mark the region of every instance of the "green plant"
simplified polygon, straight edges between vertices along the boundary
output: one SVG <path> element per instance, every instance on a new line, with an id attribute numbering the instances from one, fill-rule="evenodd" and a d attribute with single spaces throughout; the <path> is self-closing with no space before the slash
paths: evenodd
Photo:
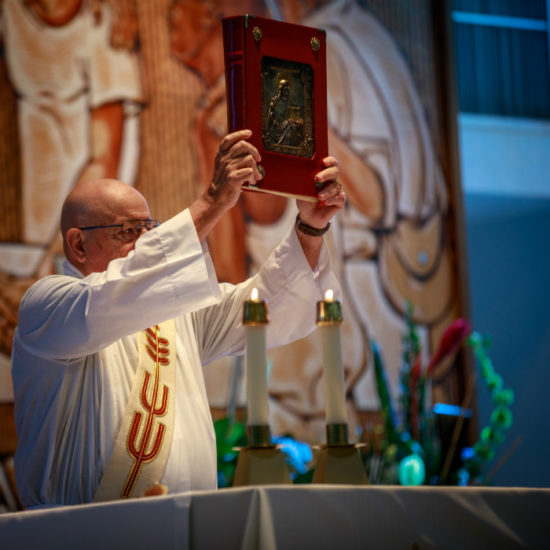
<path id="1" fill-rule="evenodd" d="M 487 335 L 485 337 L 474 331 L 468 338 L 468 342 L 474 353 L 482 379 L 491 392 L 491 400 L 494 408 L 490 416 L 490 423 L 481 429 L 478 441 L 470 448 L 463 449 L 462 453 L 463 463 L 463 469 L 457 475 L 466 482 L 475 483 L 482 481 L 481 475 L 483 466 L 494 458 L 497 447 L 503 443 L 507 431 L 512 424 L 513 418 L 511 407 L 514 401 L 514 393 L 512 389 L 504 388 L 502 378 L 495 370 L 488 353 L 491 342 Z"/>
<path id="2" fill-rule="evenodd" d="M 372 483 L 397 483 L 405 460 L 413 466 L 421 460 L 425 469 L 427 483 L 446 483 L 448 478 L 452 483 L 479 483 L 482 467 L 494 457 L 497 448 L 503 441 L 513 419 L 511 408 L 514 398 L 513 390 L 503 387 L 502 378 L 496 372 L 488 355 L 489 339 L 471 331 L 470 323 L 461 318 L 454 321 L 445 331 L 437 349 L 425 366 L 422 362 L 421 345 L 416 326 L 414 322 L 412 305 L 408 304 L 406 318 L 406 330 L 403 336 L 402 366 L 400 372 L 400 392 L 398 400 L 398 414 L 393 409 L 391 395 L 387 384 L 384 365 L 380 349 L 376 342 L 371 342 L 376 383 L 379 396 L 385 435 L 378 453 L 372 443 L 366 458 L 370 478 Z M 482 377 L 491 392 L 491 398 L 494 405 L 489 424 L 481 430 L 479 439 L 473 446 L 463 449 L 461 453 L 463 464 L 457 471 L 448 472 L 455 450 L 456 436 L 446 451 L 446 459 L 443 464 L 439 437 L 432 410 L 427 405 L 434 370 L 443 361 L 454 354 L 465 341 L 473 350 Z M 465 402 L 456 419 L 455 433 L 457 437 L 462 428 L 465 408 L 470 404 Z"/>

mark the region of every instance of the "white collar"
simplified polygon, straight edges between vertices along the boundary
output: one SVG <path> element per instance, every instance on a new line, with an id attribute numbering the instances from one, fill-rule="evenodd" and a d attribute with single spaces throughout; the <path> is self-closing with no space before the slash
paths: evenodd
<path id="1" fill-rule="evenodd" d="M 63 271 L 65 275 L 72 276 L 80 279 L 84 278 L 84 275 L 73 265 L 67 260 L 66 259 L 63 263 Z"/>

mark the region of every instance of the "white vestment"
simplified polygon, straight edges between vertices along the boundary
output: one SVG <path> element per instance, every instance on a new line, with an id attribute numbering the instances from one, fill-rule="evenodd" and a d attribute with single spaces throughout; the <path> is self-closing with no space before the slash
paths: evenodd
<path id="1" fill-rule="evenodd" d="M 323 296 L 320 289 L 339 288 L 330 268 L 328 254 L 323 248 L 316 273 L 310 269 L 293 228 L 255 277 L 236 286 L 217 283 L 208 252 L 198 240 L 190 214 L 185 210 L 156 229 L 143 235 L 127 257 L 113 260 L 105 271 L 84 277 L 67 263 L 66 274 L 49 276 L 36 283 L 23 298 L 13 345 L 13 375 L 15 398 L 15 412 L 19 443 L 15 458 L 16 478 L 20 498 L 25 506 L 44 504 L 71 504 L 92 501 L 113 446 L 131 388 L 137 363 L 137 332 L 171 318 L 175 318 L 177 363 L 175 424 L 171 450 L 162 482 L 173 492 L 216 488 L 217 483 L 215 436 L 200 366 L 222 355 L 243 353 L 245 343 L 241 309 L 254 286 L 269 303 L 270 324 L 267 329 L 267 346 L 278 346 L 306 335 L 315 328 L 315 303 Z"/>

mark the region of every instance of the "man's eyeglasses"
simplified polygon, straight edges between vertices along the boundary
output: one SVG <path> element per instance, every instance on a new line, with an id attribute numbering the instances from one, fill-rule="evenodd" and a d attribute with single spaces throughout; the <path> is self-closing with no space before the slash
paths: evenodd
<path id="1" fill-rule="evenodd" d="M 84 227 L 79 227 L 77 228 L 84 231 L 87 230 L 91 230 L 101 228 L 120 228 L 120 234 L 125 241 L 132 241 L 138 238 L 141 234 L 144 228 L 148 231 L 159 226 L 161 221 L 155 220 L 138 220 L 136 221 L 126 221 L 121 224 L 88 226 Z"/>

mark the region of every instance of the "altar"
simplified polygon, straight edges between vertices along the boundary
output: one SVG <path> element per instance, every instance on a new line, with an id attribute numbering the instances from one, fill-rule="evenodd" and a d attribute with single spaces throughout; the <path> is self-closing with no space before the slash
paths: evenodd
<path id="1" fill-rule="evenodd" d="M 371 486 L 363 487 L 335 485 L 272 485 L 188 493 L 94 504 L 43 509 L 0 515 L 0 545 L 4 550 L 76 548 L 80 550 L 141 549 L 224 549 L 328 549 L 389 548 L 430 549 L 547 548 L 550 540 L 550 489 L 508 488 Z"/>

